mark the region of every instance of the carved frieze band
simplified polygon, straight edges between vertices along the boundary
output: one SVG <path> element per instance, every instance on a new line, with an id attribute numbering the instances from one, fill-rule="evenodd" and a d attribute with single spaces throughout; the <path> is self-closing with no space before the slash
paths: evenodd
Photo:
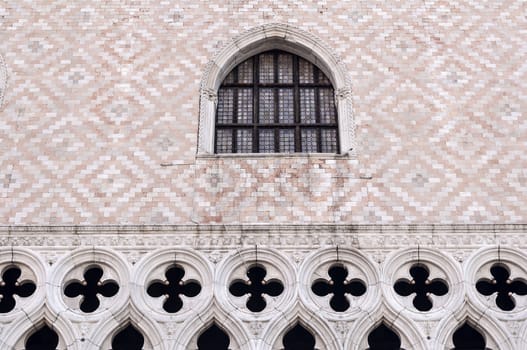
<path id="1" fill-rule="evenodd" d="M 283 249 L 300 249 L 333 246 L 345 246 L 368 250 L 378 251 L 382 249 L 393 250 L 410 246 L 426 246 L 455 251 L 462 249 L 476 249 L 482 246 L 499 244 L 527 248 L 527 225 L 488 225 L 402 226 L 352 226 L 348 225 L 288 226 L 263 225 L 243 226 L 234 225 L 230 226 L 216 225 L 204 226 L 167 226 L 28 226 L 0 227 L 0 246 L 59 247 L 98 246 L 125 247 L 160 247 L 173 246 L 192 247 L 199 250 L 224 249 L 258 245 Z"/>

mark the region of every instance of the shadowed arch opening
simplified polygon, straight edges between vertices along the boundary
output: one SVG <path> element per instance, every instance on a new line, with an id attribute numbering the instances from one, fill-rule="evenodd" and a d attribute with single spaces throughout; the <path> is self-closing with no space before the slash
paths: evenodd
<path id="1" fill-rule="evenodd" d="M 198 346 L 198 350 L 227 350 L 230 343 L 230 339 L 228 335 L 223 331 L 215 324 L 213 324 L 203 332 L 198 338 L 197 342 Z"/>
<path id="2" fill-rule="evenodd" d="M 283 340 L 284 350 L 314 350 L 315 348 L 316 341 L 314 336 L 300 324 L 298 324 L 290 330 L 284 335 Z"/>
<path id="3" fill-rule="evenodd" d="M 46 325 L 45 325 L 32 334 L 27 340 L 25 346 L 25 350 L 55 350 L 59 342 L 59 338 L 56 332 Z"/>
<path id="4" fill-rule="evenodd" d="M 461 327 L 454 332 L 453 337 L 453 342 L 455 347 L 451 350 L 490 350 L 486 346 L 486 341 L 482 334 L 465 322 Z"/>
<path id="5" fill-rule="evenodd" d="M 401 341 L 398 335 L 392 330 L 383 323 L 370 332 L 368 336 L 368 343 L 369 347 L 368 350 L 401 350 Z"/>
<path id="6" fill-rule="evenodd" d="M 144 338 L 142 334 L 134 327 L 132 325 L 128 325 L 128 326 L 115 335 L 114 339 L 112 341 L 112 350 L 142 350 L 144 343 Z"/>

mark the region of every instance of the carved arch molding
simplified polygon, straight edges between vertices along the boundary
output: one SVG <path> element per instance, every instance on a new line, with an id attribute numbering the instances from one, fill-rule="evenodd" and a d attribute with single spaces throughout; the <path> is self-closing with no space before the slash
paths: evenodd
<path id="1" fill-rule="evenodd" d="M 402 349 L 434 349 L 455 348 L 454 332 L 467 325 L 479 332 L 490 349 L 526 349 L 525 333 L 527 326 L 527 255 L 519 250 L 501 246 L 486 247 L 474 251 L 461 263 L 446 252 L 433 248 L 401 248 L 388 253 L 384 262 L 374 261 L 368 253 L 355 248 L 340 246 L 290 252 L 261 247 L 249 247 L 230 250 L 217 255 L 182 247 L 147 249 L 138 257 L 131 258 L 116 249 L 100 247 L 81 248 L 65 252 L 50 264 L 45 249 L 34 250 L 18 247 L 0 248 L 0 340 L 0 347 L 20 349 L 34 330 L 49 327 L 59 335 L 59 344 L 67 344 L 67 349 L 89 349 L 108 348 L 117 333 L 131 326 L 144 336 L 145 349 L 197 349 L 198 336 L 214 324 L 229 336 L 231 349 L 281 349 L 284 336 L 299 325 L 311 333 L 318 349 L 368 349 L 369 334 L 386 326 L 398 336 Z M 502 283 L 512 304 L 501 307 L 499 292 L 486 293 Z M 416 307 L 415 298 L 428 298 L 429 308 Z M 434 285 L 444 285 L 443 293 L 434 292 Z M 302 258 L 295 261 L 293 255 L 302 253 Z M 478 284 L 484 284 L 483 293 L 479 291 Z M 398 283 L 407 287 L 395 288 Z M 401 288 L 409 293 L 398 293 Z"/>
<path id="2" fill-rule="evenodd" d="M 250 29 L 231 40 L 219 50 L 207 66 L 200 85 L 200 101 L 198 151 L 198 155 L 214 154 L 214 124 L 217 99 L 217 92 L 221 83 L 229 72 L 241 62 L 259 53 L 273 49 L 277 49 L 289 52 L 304 58 L 319 67 L 330 80 L 335 90 L 335 98 L 338 116 L 340 148 L 340 154 L 347 154 L 355 151 L 355 125 L 352 104 L 352 86 L 345 66 L 340 58 L 335 55 L 335 51 L 325 45 L 323 40 L 308 32 L 287 24 L 277 23 L 270 23 Z"/>

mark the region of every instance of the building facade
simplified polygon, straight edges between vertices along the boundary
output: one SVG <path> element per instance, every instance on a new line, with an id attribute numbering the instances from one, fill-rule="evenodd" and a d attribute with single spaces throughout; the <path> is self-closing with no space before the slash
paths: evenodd
<path id="1" fill-rule="evenodd" d="M 73 2 L 3 1 L 0 8 L 0 349 L 274 349 L 511 349 L 527 349 L 527 142 L 527 69 L 527 4 L 522 0 L 490 1 L 173 1 L 122 0 Z"/>

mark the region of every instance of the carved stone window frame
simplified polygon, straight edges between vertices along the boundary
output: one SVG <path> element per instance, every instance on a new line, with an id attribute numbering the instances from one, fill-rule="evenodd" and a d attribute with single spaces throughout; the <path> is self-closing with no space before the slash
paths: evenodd
<path id="1" fill-rule="evenodd" d="M 222 48 L 208 64 L 200 85 L 200 102 L 199 129 L 197 155 L 214 155 L 215 116 L 217 101 L 217 92 L 224 79 L 231 70 L 239 64 L 249 58 L 263 52 L 276 49 L 286 51 L 301 57 L 316 65 L 329 79 L 334 87 L 338 121 L 339 137 L 339 154 L 343 155 L 354 154 L 355 148 L 355 126 L 353 112 L 351 83 L 343 63 L 330 48 L 324 45 L 321 39 L 312 34 L 289 25 L 277 23 L 271 23 L 248 30 L 230 41 Z"/>

